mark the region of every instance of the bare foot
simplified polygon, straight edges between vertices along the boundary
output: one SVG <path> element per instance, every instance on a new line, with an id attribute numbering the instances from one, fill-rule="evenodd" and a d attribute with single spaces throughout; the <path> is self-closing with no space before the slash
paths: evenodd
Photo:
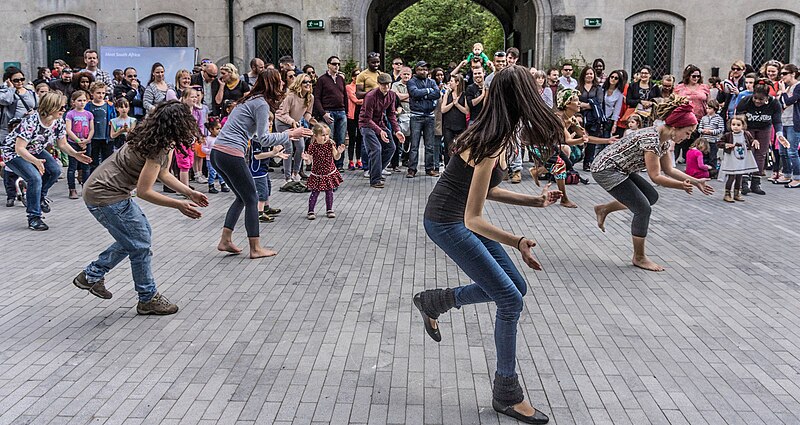
<path id="1" fill-rule="evenodd" d="M 635 256 L 632 260 L 632 264 L 637 267 L 645 270 L 652 271 L 660 272 L 665 270 L 665 268 L 656 263 L 652 261 L 646 256 L 639 259 L 638 260 Z"/>
<path id="2" fill-rule="evenodd" d="M 233 254 L 237 254 L 241 253 L 242 250 L 235 245 L 232 241 L 220 241 L 217 248 L 219 251 L 232 253 Z"/>
<path id="3" fill-rule="evenodd" d="M 596 214 L 597 220 L 597 224 L 601 231 L 605 233 L 605 229 L 604 224 L 607 214 L 604 210 L 604 208 L 600 205 L 594 206 L 594 210 Z"/>
<path id="4" fill-rule="evenodd" d="M 571 201 L 567 199 L 562 198 L 562 199 L 560 203 L 561 206 L 567 208 L 578 208 L 578 205 Z"/>
<path id="5" fill-rule="evenodd" d="M 262 248 L 260 248 L 256 250 L 251 250 L 250 254 L 250 258 L 253 259 L 268 257 L 271 257 L 277 255 L 277 251 L 275 251 L 268 249 Z"/>

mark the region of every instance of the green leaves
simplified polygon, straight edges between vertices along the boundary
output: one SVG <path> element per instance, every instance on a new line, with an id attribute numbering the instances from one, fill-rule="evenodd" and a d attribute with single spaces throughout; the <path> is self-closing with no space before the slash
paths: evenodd
<path id="1" fill-rule="evenodd" d="M 446 69 L 450 62 L 460 63 L 472 51 L 473 43 L 480 42 L 484 44 L 484 53 L 491 58 L 495 51 L 504 49 L 504 31 L 497 18 L 481 6 L 469 0 L 421 0 L 400 13 L 390 24 L 387 30 L 385 44 L 387 65 L 395 57 L 402 57 L 409 66 L 424 58 L 432 67 L 441 67 Z"/>

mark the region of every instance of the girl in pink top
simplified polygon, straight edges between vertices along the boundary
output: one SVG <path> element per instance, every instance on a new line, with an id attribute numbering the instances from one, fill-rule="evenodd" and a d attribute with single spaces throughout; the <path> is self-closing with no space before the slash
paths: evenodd
<path id="1" fill-rule="evenodd" d="M 179 170 L 179 178 L 180 182 L 189 187 L 189 172 L 192 168 L 194 163 L 194 153 L 193 149 L 189 149 L 184 153 L 177 149 L 175 151 L 175 158 L 176 164 Z M 193 109 L 200 96 L 198 91 L 190 88 L 184 91 L 181 96 L 181 101 Z"/>
<path id="2" fill-rule="evenodd" d="M 692 177 L 699 179 L 709 178 L 709 170 L 713 167 L 710 165 L 706 165 L 703 161 L 703 155 L 709 151 L 709 145 L 705 138 L 697 138 L 686 154 L 686 174 Z"/>

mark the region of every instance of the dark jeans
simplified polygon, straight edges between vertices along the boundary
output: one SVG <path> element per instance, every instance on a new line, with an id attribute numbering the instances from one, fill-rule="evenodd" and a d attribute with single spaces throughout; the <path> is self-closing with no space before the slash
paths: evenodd
<path id="1" fill-rule="evenodd" d="M 94 283 L 100 280 L 112 269 L 127 257 L 130 258 L 134 287 L 138 294 L 139 301 L 148 302 L 156 295 L 157 289 L 151 269 L 151 260 L 152 256 L 151 245 L 152 230 L 147 218 L 138 205 L 131 198 L 106 206 L 86 206 L 99 223 L 104 226 L 116 241 L 99 255 L 97 259 L 87 266 L 84 270 L 89 283 Z"/>
<path id="2" fill-rule="evenodd" d="M 439 223 L 424 219 L 423 224 L 428 236 L 438 246 L 458 265 L 474 283 L 454 288 L 456 304 L 459 308 L 464 305 L 494 301 L 496 305 L 495 331 L 494 336 L 497 354 L 497 373 L 502 376 L 511 377 L 515 375 L 517 325 L 523 306 L 523 297 L 527 291 L 527 284 L 502 246 L 497 242 L 474 233 L 465 227 L 464 222 Z"/>
<path id="3" fill-rule="evenodd" d="M 331 137 L 335 142 L 337 146 L 344 144 L 347 132 L 347 113 L 342 109 L 341 111 L 328 111 L 334 121 L 329 127 L 331 132 Z M 344 160 L 343 156 L 340 156 L 339 160 L 334 161 L 337 168 L 342 168 Z"/>
<path id="4" fill-rule="evenodd" d="M 464 130 L 453 130 L 443 127 L 444 158 L 445 167 L 448 164 L 451 157 L 453 155 L 454 141 Z"/>
<path id="5" fill-rule="evenodd" d="M 16 199 L 17 194 L 16 183 L 18 176 L 14 173 L 10 171 L 7 168 L 3 168 L 3 177 L 5 192 L 6 190 L 7 200 Z"/>
<path id="6" fill-rule="evenodd" d="M 348 120 L 348 138 L 349 136 L 348 155 L 349 161 L 355 162 L 361 159 L 361 151 L 362 137 L 358 127 L 358 119 Z"/>
<path id="7" fill-rule="evenodd" d="M 408 170 L 417 171 L 420 140 L 424 138 L 424 144 L 425 154 L 424 158 L 426 171 L 438 170 L 438 165 L 439 151 L 435 136 L 435 118 L 433 115 L 429 116 L 422 116 L 412 115 L 410 119 L 410 126 L 411 130 Z"/>
<path id="8" fill-rule="evenodd" d="M 6 163 L 6 167 L 20 177 L 26 182 L 27 188 L 26 196 L 27 204 L 26 212 L 29 219 L 35 217 L 41 217 L 41 203 L 47 195 L 49 190 L 57 181 L 62 172 L 60 163 L 52 155 L 45 151 L 34 155 L 36 158 L 45 160 L 44 165 L 45 172 L 42 176 L 39 171 L 34 165 L 23 158 L 18 156 Z"/>
<path id="9" fill-rule="evenodd" d="M 584 147 L 583 170 L 588 171 L 589 167 L 593 161 L 595 156 L 601 152 L 605 147 L 607 145 L 602 145 L 590 143 L 586 143 Z M 602 131 L 602 130 L 598 132 L 590 131 L 589 130 L 588 135 L 596 137 L 605 137 Z M 611 136 L 605 136 L 606 138 Z"/>
<path id="10" fill-rule="evenodd" d="M 367 147 L 369 157 L 370 185 L 380 183 L 382 170 L 388 166 L 395 151 L 395 148 L 390 137 L 388 142 L 384 142 L 379 139 L 379 135 L 375 133 L 373 129 L 366 127 L 360 128 L 364 142 Z"/>
<path id="11" fill-rule="evenodd" d="M 243 209 L 245 214 L 245 229 L 248 237 L 259 237 L 260 230 L 258 216 L 258 196 L 254 181 L 244 158 L 227 154 L 213 149 L 210 155 L 213 167 L 235 194 L 235 199 L 225 216 L 224 227 L 233 231 Z"/>
<path id="12" fill-rule="evenodd" d="M 90 166 L 90 172 L 93 172 L 102 162 L 110 157 L 114 152 L 114 144 L 108 140 L 102 139 L 93 139 L 89 146 L 91 146 L 90 153 L 92 160 Z M 87 176 L 83 178 L 89 178 Z"/>
<path id="13" fill-rule="evenodd" d="M 89 177 L 90 171 L 90 165 L 81 163 L 71 156 L 68 159 L 67 180 L 68 188 L 75 191 L 76 187 L 75 179 L 76 177 L 76 170 L 78 169 L 82 170 L 82 179 L 81 184 L 84 184 Z M 76 143 L 72 142 L 68 142 L 73 149 L 80 152 L 83 149 Z M 91 144 L 87 144 L 85 154 L 91 156 Z"/>
<path id="14" fill-rule="evenodd" d="M 647 236 L 651 211 L 651 206 L 657 202 L 659 195 L 655 188 L 637 173 L 632 173 L 621 183 L 613 188 L 609 192 L 615 199 L 627 207 L 633 215 L 631 230 L 632 236 L 641 237 L 643 238 Z"/>

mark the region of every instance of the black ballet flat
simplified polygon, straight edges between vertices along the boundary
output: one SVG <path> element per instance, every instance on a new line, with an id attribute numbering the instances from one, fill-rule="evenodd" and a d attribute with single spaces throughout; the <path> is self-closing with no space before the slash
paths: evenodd
<path id="1" fill-rule="evenodd" d="M 531 424 L 545 424 L 549 422 L 549 417 L 535 408 L 535 415 L 527 416 L 523 415 L 515 410 L 514 410 L 513 406 L 504 406 L 493 398 L 492 405 L 493 409 L 499 413 L 506 415 L 524 423 Z"/>
<path id="2" fill-rule="evenodd" d="M 436 320 L 430 318 L 423 310 L 421 304 L 421 298 L 420 293 L 416 293 L 413 299 L 413 303 L 419 311 L 422 316 L 426 332 L 433 340 L 437 342 L 441 342 L 441 335 L 438 328 L 434 328 L 431 324 L 431 320 Z"/>

